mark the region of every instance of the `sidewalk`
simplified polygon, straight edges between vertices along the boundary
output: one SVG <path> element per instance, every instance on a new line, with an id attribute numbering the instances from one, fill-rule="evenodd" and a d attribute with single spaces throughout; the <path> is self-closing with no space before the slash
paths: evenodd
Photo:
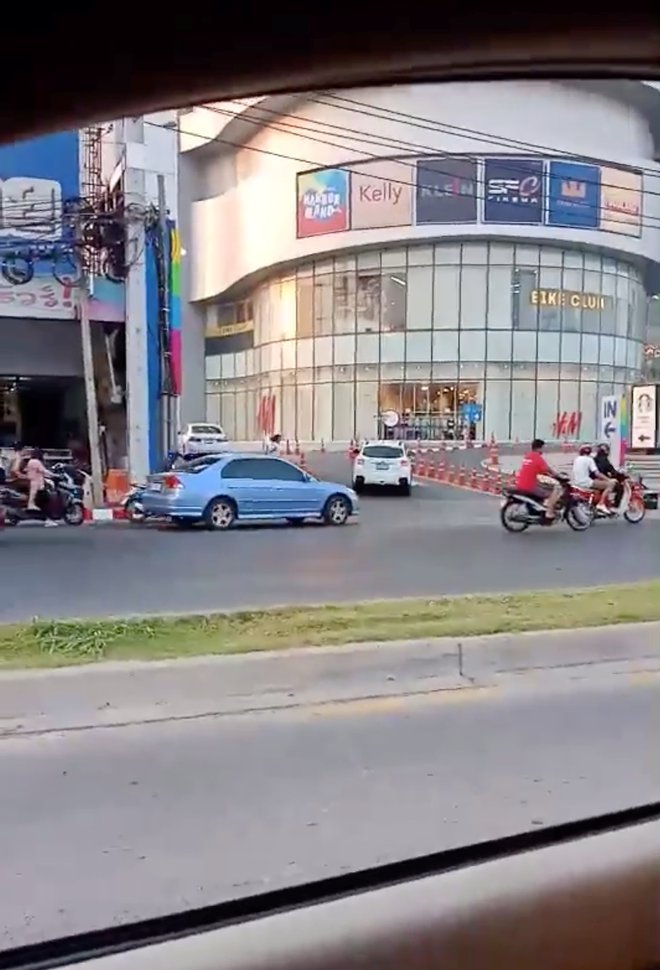
<path id="1" fill-rule="evenodd" d="M 0 672 L 0 737 L 226 715 L 346 701 L 488 686 L 500 674 L 642 660 L 645 668 L 660 669 L 660 622 L 584 630 L 497 635 L 464 639 L 450 638 L 312 648 L 171 661 L 111 663 L 51 670 Z"/>

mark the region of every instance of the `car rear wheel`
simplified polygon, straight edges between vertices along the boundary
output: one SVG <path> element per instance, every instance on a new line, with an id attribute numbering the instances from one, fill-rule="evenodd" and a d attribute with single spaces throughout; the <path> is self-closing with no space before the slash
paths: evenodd
<path id="1" fill-rule="evenodd" d="M 410 496 L 411 492 L 411 486 L 410 482 L 406 480 L 402 480 L 399 485 L 400 493 L 404 496 Z"/>
<path id="2" fill-rule="evenodd" d="M 232 500 L 225 498 L 216 498 L 209 503 L 204 514 L 204 521 L 208 529 L 215 531 L 224 531 L 230 528 L 236 520 L 236 508 Z"/>
<path id="3" fill-rule="evenodd" d="M 358 475 L 353 482 L 353 488 L 356 493 L 362 492 L 364 490 L 365 482 L 364 477 Z"/>
<path id="4" fill-rule="evenodd" d="M 323 515 L 324 522 L 328 525 L 337 526 L 344 525 L 350 516 L 351 510 L 348 500 L 343 495 L 332 495 L 326 503 Z"/>

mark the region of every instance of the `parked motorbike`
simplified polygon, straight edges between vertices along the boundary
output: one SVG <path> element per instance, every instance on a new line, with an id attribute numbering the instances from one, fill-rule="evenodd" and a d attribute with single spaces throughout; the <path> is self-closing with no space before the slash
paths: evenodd
<path id="1" fill-rule="evenodd" d="M 121 502 L 121 508 L 124 510 L 127 520 L 134 523 L 139 523 L 145 520 L 145 515 L 142 503 L 142 498 L 144 491 L 144 486 L 136 484 L 132 484 L 129 491 Z"/>
<path id="2" fill-rule="evenodd" d="M 644 484 L 641 478 L 633 479 L 629 477 L 622 477 L 621 482 L 623 489 L 623 495 L 617 507 L 609 503 L 609 513 L 597 507 L 600 497 L 597 491 L 591 490 L 573 489 L 575 495 L 583 501 L 587 501 L 592 520 L 601 519 L 609 519 L 623 517 L 629 524 L 637 524 L 644 520 L 646 513 L 646 507 L 644 499 Z"/>
<path id="3" fill-rule="evenodd" d="M 84 520 L 83 489 L 72 481 L 69 475 L 52 471 L 52 477 L 46 480 L 46 495 L 42 504 L 43 511 L 36 512 L 27 508 L 28 497 L 26 492 L 6 482 L 0 485 L 0 519 L 5 526 L 15 526 L 25 522 L 43 521 L 48 518 L 54 521 L 62 521 L 69 525 L 76 526 L 81 525 Z"/>
<path id="4" fill-rule="evenodd" d="M 523 491 L 518 490 L 514 487 L 504 489 L 504 497 L 501 504 L 500 517 L 503 526 L 508 532 L 519 533 L 526 531 L 530 526 L 539 525 L 551 527 L 562 521 L 566 522 L 573 531 L 584 532 L 591 526 L 593 519 L 588 500 L 573 493 L 568 476 L 557 476 L 562 489 L 562 494 L 556 509 L 556 517 L 548 522 L 545 517 L 545 506 L 543 502 Z"/>

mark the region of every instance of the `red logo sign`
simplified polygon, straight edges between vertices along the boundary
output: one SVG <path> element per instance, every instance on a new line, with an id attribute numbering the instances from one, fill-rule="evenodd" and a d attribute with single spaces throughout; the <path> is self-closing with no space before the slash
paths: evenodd
<path id="1" fill-rule="evenodd" d="M 575 438 L 579 437 L 582 418 L 582 411 L 573 411 L 571 412 L 565 411 L 563 412 L 558 412 L 552 428 L 553 438 Z"/>

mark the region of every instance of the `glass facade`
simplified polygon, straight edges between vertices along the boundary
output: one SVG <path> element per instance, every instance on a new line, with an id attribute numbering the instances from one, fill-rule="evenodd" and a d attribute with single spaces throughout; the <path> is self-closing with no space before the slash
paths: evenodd
<path id="1" fill-rule="evenodd" d="M 237 349 L 234 323 L 219 328 L 218 321 L 239 320 L 238 304 L 208 307 L 206 354 L 207 419 L 221 422 L 228 435 L 237 440 L 258 438 L 265 430 L 263 414 L 274 414 L 273 429 L 298 440 L 342 440 L 385 434 L 383 412 L 395 412 L 399 424 L 386 434 L 427 439 L 466 437 L 528 440 L 536 434 L 547 439 L 596 435 L 598 402 L 603 395 L 621 392 L 642 373 L 647 301 L 639 268 L 593 251 L 501 242 L 471 241 L 358 251 L 300 265 L 242 296 L 241 315 L 248 305 L 252 321 L 242 323 L 242 349 Z"/>

